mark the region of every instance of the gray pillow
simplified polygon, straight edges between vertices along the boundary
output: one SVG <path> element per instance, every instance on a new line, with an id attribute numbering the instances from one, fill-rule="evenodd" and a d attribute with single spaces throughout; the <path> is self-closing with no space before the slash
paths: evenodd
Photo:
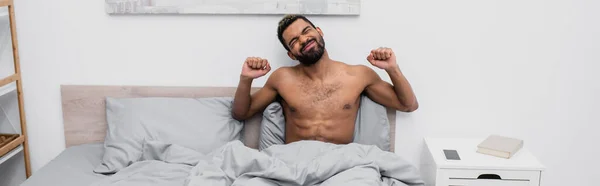
<path id="1" fill-rule="evenodd" d="M 231 109 L 233 98 L 225 97 L 203 98 L 179 98 L 154 97 L 150 98 L 106 98 L 106 109 L 108 129 L 104 143 L 105 152 L 101 163 L 93 171 L 97 173 L 115 173 L 140 159 L 142 154 L 142 146 L 146 140 L 155 140 L 170 144 L 175 144 L 195 150 L 203 153 L 207 153 L 231 141 L 240 139 L 243 123 L 232 118 Z"/>
<path id="2" fill-rule="evenodd" d="M 367 145 L 374 145 L 385 151 L 390 151 L 391 147 L 390 130 L 391 130 L 388 117 L 387 116 L 387 108 L 373 101 L 366 96 L 361 96 L 361 101 L 355 124 L 354 142 L 357 143 Z"/>
<path id="3" fill-rule="evenodd" d="M 390 151 L 391 148 L 389 120 L 387 116 L 387 108 L 373 101 L 366 96 L 362 95 L 359 109 L 357 115 L 355 127 L 353 143 L 369 145 L 374 145 L 385 151 Z M 285 120 L 281 104 L 277 102 L 273 102 L 263 111 L 263 118 L 261 122 L 261 131 L 259 141 L 259 150 L 262 150 L 274 144 L 284 144 L 285 126 Z"/>
<path id="4" fill-rule="evenodd" d="M 261 151 L 266 148 L 272 145 L 279 144 L 284 144 L 285 142 L 284 135 L 285 137 L 285 120 L 281 104 L 277 102 L 274 102 L 267 106 L 267 107 L 263 112 L 259 140 L 259 150 Z"/>

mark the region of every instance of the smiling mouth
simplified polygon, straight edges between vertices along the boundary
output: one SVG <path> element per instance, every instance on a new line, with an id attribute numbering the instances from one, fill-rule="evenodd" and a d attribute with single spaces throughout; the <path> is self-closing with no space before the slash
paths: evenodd
<path id="1" fill-rule="evenodd" d="M 316 41 L 315 40 L 311 40 L 310 42 L 309 40 L 309 43 L 305 45 L 305 47 L 301 50 L 304 52 L 305 52 L 310 49 L 314 47 L 316 45 Z"/>

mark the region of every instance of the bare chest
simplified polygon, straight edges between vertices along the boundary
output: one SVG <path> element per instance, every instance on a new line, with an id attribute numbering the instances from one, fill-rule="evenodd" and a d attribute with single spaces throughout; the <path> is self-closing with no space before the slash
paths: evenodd
<path id="1" fill-rule="evenodd" d="M 284 101 L 284 106 L 287 113 L 299 116 L 321 118 L 329 118 L 342 115 L 345 113 L 353 113 L 358 109 L 359 97 L 363 90 L 363 89 L 360 85 L 353 83 L 351 79 L 322 82 L 301 81 L 287 84 L 279 91 Z"/>

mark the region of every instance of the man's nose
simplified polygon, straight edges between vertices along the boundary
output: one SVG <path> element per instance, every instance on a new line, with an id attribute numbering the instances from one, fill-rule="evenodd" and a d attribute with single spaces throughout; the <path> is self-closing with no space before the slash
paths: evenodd
<path id="1" fill-rule="evenodd" d="M 305 44 L 310 38 L 306 36 L 300 36 L 300 38 L 299 39 L 301 44 Z"/>

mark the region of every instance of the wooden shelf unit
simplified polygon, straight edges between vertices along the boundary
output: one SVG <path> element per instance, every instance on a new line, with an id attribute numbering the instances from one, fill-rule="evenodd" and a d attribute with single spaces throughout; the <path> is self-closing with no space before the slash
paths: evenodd
<path id="1" fill-rule="evenodd" d="M 19 136 L 6 142 L 0 143 L 0 157 L 2 157 L 20 145 L 23 144 L 24 140 L 24 136 L 20 135 L 17 135 Z"/>
<path id="2" fill-rule="evenodd" d="M 8 157 L 4 157 L 8 155 L 12 156 L 22 149 L 24 155 L 25 163 L 26 176 L 28 179 L 31 175 L 31 171 L 29 150 L 27 130 L 24 106 L 23 89 L 22 84 L 20 64 L 20 59 L 18 53 L 18 42 L 17 38 L 16 25 L 13 0 L 0 0 L 0 7 L 8 7 L 8 14 L 10 22 L 10 30 L 12 41 L 12 50 L 14 61 L 14 67 L 15 73 L 7 77 L 0 79 L 0 87 L 2 87 L 12 83 L 16 83 L 16 88 L 18 101 L 19 113 L 21 132 L 17 138 L 12 140 L 4 145 L 0 146 L 0 160 L 5 161 Z"/>

